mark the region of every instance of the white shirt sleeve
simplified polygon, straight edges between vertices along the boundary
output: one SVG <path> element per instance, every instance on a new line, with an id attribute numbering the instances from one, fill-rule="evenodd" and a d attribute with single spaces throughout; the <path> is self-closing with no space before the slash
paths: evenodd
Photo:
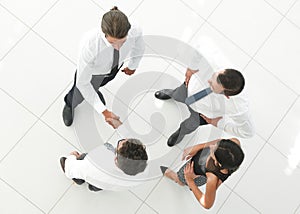
<path id="1" fill-rule="evenodd" d="M 96 41 L 92 41 L 88 39 L 86 39 L 81 48 L 77 65 L 77 80 L 76 85 L 79 90 L 84 98 L 89 104 L 93 106 L 96 111 L 101 114 L 106 108 L 104 104 L 101 101 L 98 95 L 90 82 L 92 78 L 93 72 L 95 68 L 95 59 L 97 56 L 97 52 Z"/>
<path id="2" fill-rule="evenodd" d="M 137 69 L 138 66 L 140 61 L 143 56 L 145 49 L 145 44 L 143 38 L 142 31 L 140 28 L 136 28 L 133 33 L 134 35 L 134 45 L 131 51 L 130 58 L 130 60 L 128 64 L 128 68 L 131 70 L 133 70 Z"/>
<path id="3" fill-rule="evenodd" d="M 65 161 L 65 174 L 68 178 L 73 179 L 71 178 L 83 179 L 81 171 L 82 171 L 81 169 L 82 167 L 80 163 L 79 165 L 80 161 L 79 163 L 78 161 L 74 155 L 69 155 Z"/>
<path id="4" fill-rule="evenodd" d="M 235 121 L 225 115 L 226 116 L 223 116 L 221 120 L 218 121 L 217 127 L 226 132 L 235 136 L 243 138 L 249 138 L 254 136 L 255 132 L 254 128 L 253 123 L 250 117 L 246 118 L 244 117 L 237 121 L 236 119 Z"/>

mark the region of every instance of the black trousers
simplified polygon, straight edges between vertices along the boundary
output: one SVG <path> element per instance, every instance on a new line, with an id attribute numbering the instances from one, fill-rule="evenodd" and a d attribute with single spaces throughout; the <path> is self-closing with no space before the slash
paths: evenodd
<path id="1" fill-rule="evenodd" d="M 86 182 L 84 181 L 86 180 L 74 178 L 72 179 L 76 184 L 80 185 Z M 90 184 L 88 184 L 88 188 L 92 191 L 99 191 L 103 189 L 101 189 L 96 187 Z M 86 157 L 87 153 L 83 153 L 80 155 L 81 156 L 76 159 L 78 160 L 82 160 Z"/>
<path id="2" fill-rule="evenodd" d="M 106 104 L 105 100 L 101 92 L 98 91 L 100 87 L 104 86 L 105 85 L 116 77 L 117 74 L 121 67 L 119 68 L 114 68 L 110 74 L 104 75 L 93 75 L 91 80 L 90 82 L 93 87 L 95 91 L 98 95 L 100 99 L 104 105 Z M 64 98 L 64 100 L 67 106 L 72 108 L 72 110 L 84 100 L 84 99 L 81 93 L 77 87 L 76 88 L 77 71 L 76 69 L 74 79 L 74 83 L 71 89 L 68 93 Z"/>

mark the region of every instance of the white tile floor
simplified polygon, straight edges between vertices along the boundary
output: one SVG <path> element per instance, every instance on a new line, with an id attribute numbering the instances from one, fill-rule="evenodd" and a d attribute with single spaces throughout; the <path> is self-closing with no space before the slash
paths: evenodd
<path id="1" fill-rule="evenodd" d="M 1 101 L 0 122 L 0 214 L 31 213 L 92 213 L 122 213 L 126 214 L 183 213 L 189 214 L 205 212 L 214 213 L 300 213 L 300 99 L 300 86 L 298 82 L 300 66 L 300 0 L 257 0 L 249 1 L 227 0 L 134 0 L 127 1 L 107 0 L 32 0 L 26 1 L 0 0 L 0 97 Z M 241 167 L 218 191 L 216 201 L 212 209 L 208 211 L 199 206 L 189 190 L 176 185 L 168 179 L 159 177 L 129 191 L 92 193 L 88 191 L 86 185 L 76 186 L 62 174 L 58 161 L 59 157 L 73 150 L 83 150 L 78 142 L 74 128 L 66 128 L 63 124 L 61 116 L 64 95 L 70 86 L 76 64 L 77 46 L 83 33 L 92 28 L 100 25 L 102 14 L 114 5 L 118 5 L 129 17 L 131 21 L 138 22 L 143 28 L 145 34 L 169 36 L 190 43 L 202 35 L 212 38 L 228 57 L 245 75 L 251 99 L 251 109 L 256 125 L 256 135 L 251 139 L 241 140 L 247 158 Z M 156 140 L 161 144 L 152 146 L 152 155 L 163 155 L 167 148 L 165 144 L 166 139 L 177 127 L 178 119 L 185 117 L 186 111 L 170 102 L 151 101 L 153 90 L 162 88 L 165 76 L 153 80 L 152 72 L 163 73 L 173 77 L 175 82 L 184 79 L 184 69 L 170 60 L 159 58 L 144 58 L 137 73 L 129 78 L 121 74 L 103 90 L 109 107 L 114 108 L 118 103 L 118 108 L 127 110 L 119 113 L 132 127 L 142 134 L 154 133 L 160 137 Z M 179 146 L 175 147 L 178 152 L 195 138 L 203 141 L 213 137 L 214 128 L 206 127 L 197 131 L 196 135 L 188 135 Z M 147 82 L 137 85 L 143 93 L 131 94 L 129 102 L 121 94 L 125 83 L 136 81 L 144 77 Z M 106 139 L 114 139 L 113 130 L 105 124 L 102 118 L 97 118 L 98 130 L 106 130 L 102 137 Z M 170 125 L 163 129 L 155 122 L 162 116 Z"/>

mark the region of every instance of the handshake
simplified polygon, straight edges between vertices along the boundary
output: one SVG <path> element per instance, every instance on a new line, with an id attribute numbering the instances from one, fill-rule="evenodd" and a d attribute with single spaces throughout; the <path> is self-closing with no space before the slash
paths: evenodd
<path id="1" fill-rule="evenodd" d="M 104 115 L 105 119 L 105 121 L 115 129 L 119 127 L 121 124 L 122 126 L 122 122 L 119 119 L 121 118 L 113 113 L 114 112 L 108 111 L 107 109 L 101 113 Z"/>

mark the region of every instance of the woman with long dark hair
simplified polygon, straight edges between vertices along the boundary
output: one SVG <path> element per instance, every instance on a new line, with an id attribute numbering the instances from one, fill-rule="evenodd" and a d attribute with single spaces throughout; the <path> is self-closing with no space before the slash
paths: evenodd
<path id="1" fill-rule="evenodd" d="M 185 149 L 182 158 L 188 160 L 180 169 L 177 173 L 164 166 L 161 166 L 162 173 L 167 177 L 173 180 L 181 186 L 188 185 L 190 189 L 194 194 L 196 198 L 203 207 L 207 209 L 211 208 L 214 202 L 217 188 L 235 171 L 238 169 L 244 159 L 244 154 L 240 146 L 239 140 L 235 138 L 227 139 L 216 140 L 206 143 L 196 145 Z M 206 191 L 204 193 L 197 187 L 206 184 Z"/>

